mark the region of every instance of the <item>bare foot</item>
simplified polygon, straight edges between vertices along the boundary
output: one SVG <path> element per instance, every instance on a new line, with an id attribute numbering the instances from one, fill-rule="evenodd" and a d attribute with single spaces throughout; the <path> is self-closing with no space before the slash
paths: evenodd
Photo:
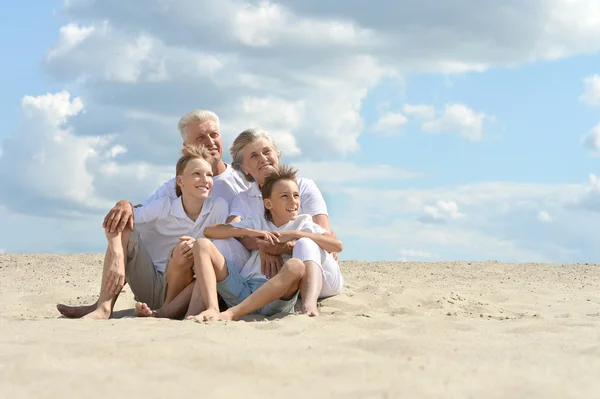
<path id="1" fill-rule="evenodd" d="M 317 309 L 317 306 L 303 306 L 301 313 L 304 314 L 308 315 L 310 317 L 315 317 L 319 316 L 319 313 Z"/>
<path id="2" fill-rule="evenodd" d="M 220 312 L 218 308 L 214 308 L 216 309 L 208 309 L 198 315 L 198 318 L 201 318 L 202 321 L 212 321 L 219 320 L 219 316 Z"/>
<path id="3" fill-rule="evenodd" d="M 92 312 L 97 309 L 97 304 L 90 305 L 76 306 L 70 306 L 62 304 L 57 304 L 57 310 L 64 316 L 70 318 L 80 318 Z"/>
<path id="4" fill-rule="evenodd" d="M 82 317 L 82 319 L 101 320 L 105 320 L 110 318 L 112 312 L 110 308 L 106 309 L 102 307 L 98 307 L 97 309 L 90 313 Z"/>
<path id="5" fill-rule="evenodd" d="M 138 302 L 137 302 L 135 306 L 135 311 L 136 317 L 156 317 L 156 312 L 151 309 L 150 308 L 146 303 Z"/>
<path id="6" fill-rule="evenodd" d="M 233 313 L 231 309 L 226 310 L 226 311 L 219 313 L 217 320 L 221 320 L 228 321 L 228 320 L 237 321 L 241 318 L 239 317 L 238 317 Z"/>

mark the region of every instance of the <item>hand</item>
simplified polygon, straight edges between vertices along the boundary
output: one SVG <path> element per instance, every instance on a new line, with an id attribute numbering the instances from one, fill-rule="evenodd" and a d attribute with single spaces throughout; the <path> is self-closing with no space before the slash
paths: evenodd
<path id="1" fill-rule="evenodd" d="M 173 251 L 172 261 L 179 263 L 184 263 L 188 260 L 193 259 L 193 247 L 196 240 L 192 237 L 186 236 L 179 237 L 180 243 L 176 245 Z"/>
<path id="2" fill-rule="evenodd" d="M 247 237 L 248 236 L 252 238 L 260 239 L 268 242 L 271 244 L 278 243 L 279 241 L 278 237 L 278 233 L 275 233 L 262 230 L 256 230 L 248 229 Z"/>
<path id="3" fill-rule="evenodd" d="M 331 253 L 333 257 L 336 262 L 339 261 L 339 256 L 337 252 L 333 252 Z"/>
<path id="4" fill-rule="evenodd" d="M 259 239 L 255 239 L 259 250 L 268 254 L 273 255 L 277 255 L 277 256 L 285 254 L 292 255 L 292 253 L 295 241 L 290 241 L 283 243 L 278 243 L 272 244 L 265 240 Z"/>
<path id="5" fill-rule="evenodd" d="M 280 255 L 271 255 L 267 253 L 260 251 L 261 267 L 261 272 L 269 279 L 275 276 L 279 271 L 283 265 L 283 261 Z"/>
<path id="6" fill-rule="evenodd" d="M 125 272 L 124 267 L 119 266 L 119 263 L 115 263 L 114 265 L 110 266 L 107 272 L 105 283 L 105 288 L 109 294 L 114 295 L 118 295 L 121 291 L 125 283 Z"/>
<path id="7" fill-rule="evenodd" d="M 300 238 L 299 235 L 299 231 L 295 231 L 291 230 L 293 231 L 285 231 L 275 232 L 275 234 L 277 234 L 280 243 L 283 243 L 295 240 Z"/>
<path id="8" fill-rule="evenodd" d="M 127 225 L 133 232 L 134 226 L 133 207 L 129 201 L 121 200 L 108 212 L 104 219 L 102 227 L 109 233 L 122 232 Z"/>

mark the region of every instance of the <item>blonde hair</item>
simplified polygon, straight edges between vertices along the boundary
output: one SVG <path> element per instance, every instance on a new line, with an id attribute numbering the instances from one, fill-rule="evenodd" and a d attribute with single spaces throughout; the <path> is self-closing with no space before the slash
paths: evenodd
<path id="1" fill-rule="evenodd" d="M 181 117 L 178 123 L 178 129 L 181 135 L 183 140 L 185 141 L 187 137 L 187 127 L 190 123 L 195 122 L 199 122 L 214 121 L 220 128 L 220 121 L 218 116 L 214 112 L 206 110 L 196 110 L 187 113 Z"/>
<path id="2" fill-rule="evenodd" d="M 250 182 L 254 182 L 256 180 L 249 174 L 245 174 L 242 168 L 243 160 L 243 151 L 245 146 L 261 138 L 266 140 L 269 144 L 271 148 L 276 154 L 279 159 L 281 155 L 281 151 L 267 131 L 260 129 L 250 128 L 245 130 L 238 135 L 229 149 L 232 158 L 232 162 L 231 166 L 235 169 L 243 173 L 246 179 Z"/>
<path id="3" fill-rule="evenodd" d="M 276 183 L 283 180 L 289 180 L 294 182 L 297 184 L 296 180 L 297 178 L 297 170 L 291 166 L 285 165 L 281 165 L 267 176 L 261 190 L 263 201 L 270 198 L 272 194 L 273 188 Z M 270 210 L 265 207 L 264 215 L 267 220 L 273 222 L 272 214 L 271 214 Z"/>
<path id="4" fill-rule="evenodd" d="M 187 145 L 183 147 L 181 152 L 181 156 L 177 162 L 176 167 L 176 176 L 182 175 L 186 167 L 191 160 L 197 159 L 201 159 L 206 161 L 210 166 L 210 153 L 202 146 L 197 146 Z M 182 195 L 181 187 L 176 183 L 176 194 L 178 197 Z"/>

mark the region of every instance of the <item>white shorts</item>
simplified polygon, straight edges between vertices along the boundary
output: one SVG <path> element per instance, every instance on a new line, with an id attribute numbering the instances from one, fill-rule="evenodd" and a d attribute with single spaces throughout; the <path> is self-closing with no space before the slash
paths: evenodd
<path id="1" fill-rule="evenodd" d="M 308 238 L 302 238 L 296 241 L 293 251 L 292 257 L 297 258 L 304 262 L 311 261 L 317 264 L 321 269 L 323 280 L 322 288 L 320 293 L 319 298 L 325 298 L 339 294 L 342 290 L 344 282 L 338 262 L 334 259 L 332 255 L 318 246 L 314 241 Z"/>

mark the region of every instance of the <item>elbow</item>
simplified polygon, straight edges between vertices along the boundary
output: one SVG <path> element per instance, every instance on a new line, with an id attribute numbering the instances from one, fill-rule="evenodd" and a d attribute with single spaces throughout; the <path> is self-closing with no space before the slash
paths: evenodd
<path id="1" fill-rule="evenodd" d="M 339 253 L 343 251 L 343 245 L 341 241 L 339 241 L 335 244 L 336 250 L 333 252 Z"/>

